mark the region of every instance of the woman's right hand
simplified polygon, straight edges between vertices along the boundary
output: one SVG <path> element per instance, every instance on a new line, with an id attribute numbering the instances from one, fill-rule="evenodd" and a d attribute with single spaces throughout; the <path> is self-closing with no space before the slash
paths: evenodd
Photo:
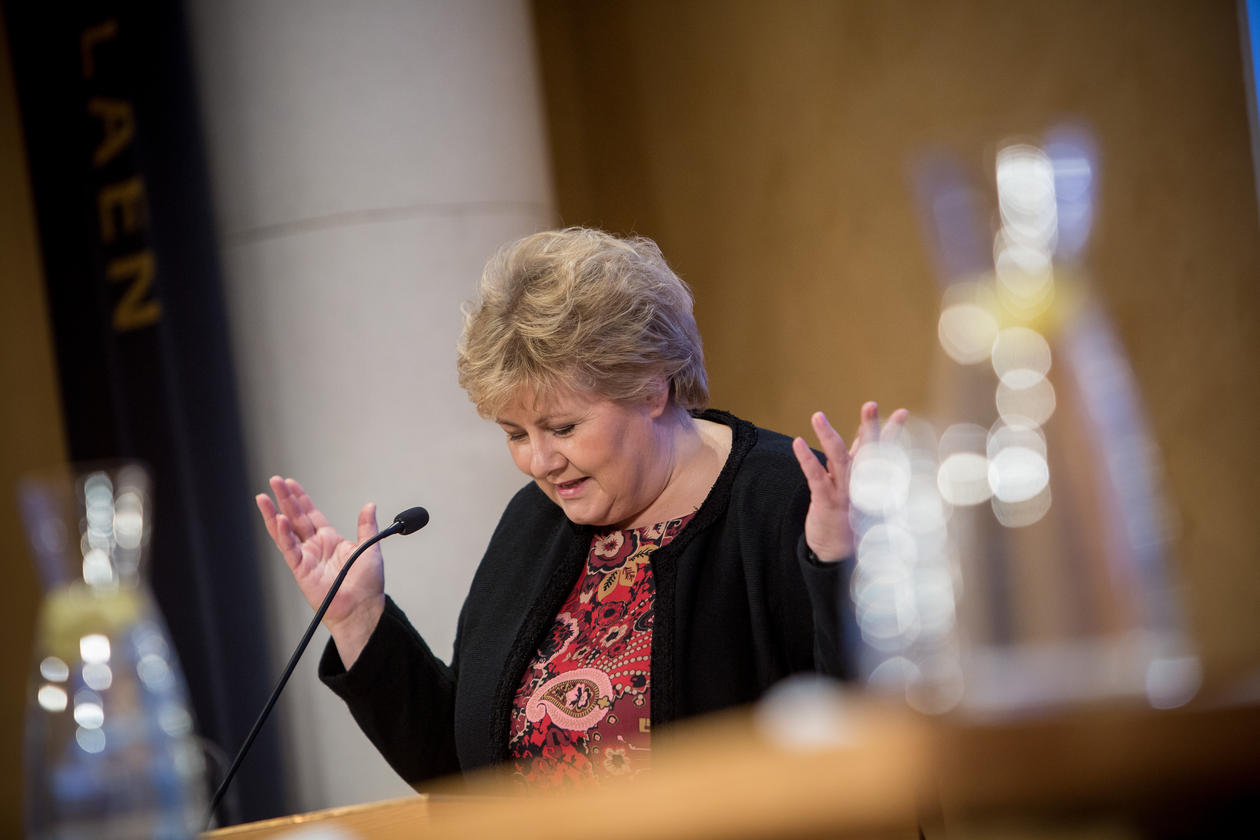
<path id="1" fill-rule="evenodd" d="M 300 589 L 313 609 L 317 609 L 348 558 L 357 546 L 378 533 L 375 504 L 367 503 L 359 512 L 356 544 L 342 538 L 318 509 L 296 479 L 274 476 L 268 481 L 276 500 L 264 493 L 255 498 L 270 536 L 282 554 Z M 373 546 L 356 560 L 323 619 L 333 638 L 345 667 L 350 668 L 376 627 L 385 607 L 383 562 L 379 546 Z"/>

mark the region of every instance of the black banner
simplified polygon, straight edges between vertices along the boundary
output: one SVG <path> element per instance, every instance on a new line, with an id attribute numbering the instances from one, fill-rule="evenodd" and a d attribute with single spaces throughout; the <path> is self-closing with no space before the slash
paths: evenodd
<path id="1" fill-rule="evenodd" d="M 4 0 L 44 262 L 69 449 L 74 460 L 138 456 L 154 470 L 156 509 L 150 579 L 186 673 L 200 732 L 230 755 L 244 738 L 274 677 L 267 650 L 250 489 L 245 478 L 241 434 L 195 90 L 181 4 L 109 1 L 54 3 Z M 262 732 L 227 802 L 229 821 L 256 819 L 288 812 L 276 731 Z"/>

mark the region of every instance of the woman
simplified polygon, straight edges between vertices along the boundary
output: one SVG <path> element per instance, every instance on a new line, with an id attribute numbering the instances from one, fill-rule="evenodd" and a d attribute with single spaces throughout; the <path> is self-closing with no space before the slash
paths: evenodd
<path id="1" fill-rule="evenodd" d="M 408 782 L 503 762 L 538 785 L 641 772 L 650 766 L 651 729 L 659 724 L 754 700 L 776 681 L 799 670 L 848 673 L 848 579 L 854 546 L 848 513 L 848 470 L 852 454 L 821 412 L 811 418 L 827 461 L 824 465 L 800 438 L 793 440 L 707 407 L 707 379 L 689 291 L 648 239 L 623 239 L 585 228 L 535 234 L 503 249 L 484 270 L 479 299 L 467 316 L 457 364 L 461 383 L 481 414 L 502 427 L 514 464 L 533 480 L 510 501 L 482 559 L 460 617 L 452 664 L 439 661 L 384 592 L 381 554 L 375 547 L 359 559 L 323 620 L 333 636 L 320 665 L 320 677 L 346 701 L 361 728 Z M 314 608 L 355 545 L 338 535 L 295 480 L 276 477 L 257 501 L 269 532 Z M 855 447 L 880 435 L 876 406 L 865 404 Z M 374 507 L 366 504 L 358 516 L 359 542 L 377 533 Z M 900 410 L 888 422 L 895 431 L 906 419 Z"/>

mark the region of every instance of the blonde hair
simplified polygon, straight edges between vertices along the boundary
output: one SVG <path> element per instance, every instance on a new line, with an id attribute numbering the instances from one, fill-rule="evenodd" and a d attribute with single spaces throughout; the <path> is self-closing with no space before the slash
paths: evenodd
<path id="1" fill-rule="evenodd" d="M 668 383 L 673 404 L 682 409 L 703 409 L 708 403 L 708 388 L 700 336 L 692 313 L 693 297 L 688 287 L 668 266 L 656 244 L 647 238 L 620 238 L 598 230 L 576 227 L 533 234 L 506 246 L 487 262 L 476 302 L 466 309 L 457 365 L 459 381 L 482 416 L 493 417 L 510 402 L 522 386 L 533 387 L 536 396 L 560 388 L 589 391 L 615 401 L 628 402 L 647 396 L 664 381 Z"/>

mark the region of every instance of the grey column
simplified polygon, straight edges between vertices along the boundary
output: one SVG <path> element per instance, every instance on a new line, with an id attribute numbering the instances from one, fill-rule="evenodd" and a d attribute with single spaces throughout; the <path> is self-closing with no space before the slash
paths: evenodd
<path id="1" fill-rule="evenodd" d="M 457 614 L 478 559 L 507 497 L 527 480 L 512 468 L 498 429 L 479 418 L 457 384 L 454 366 L 461 303 L 473 296 L 483 262 L 494 249 L 509 239 L 553 224 L 553 210 L 528 4 L 519 0 L 447 0 L 443 2 L 300 0 L 192 0 L 189 13 L 201 85 L 251 478 L 260 492 L 274 472 L 298 477 L 341 533 L 353 537 L 357 510 L 365 500 L 377 501 L 382 519 L 416 503 L 429 508 L 433 523 L 417 535 L 385 543 L 387 587 L 437 653 L 449 656 Z M 363 738 L 344 706 L 314 677 L 322 630 L 269 724 L 283 728 L 296 804 L 303 810 L 400 795 L 409 791 Z M 277 552 L 268 547 L 272 650 L 282 663 L 311 614 Z M 241 687 L 263 698 L 270 686 Z"/>

